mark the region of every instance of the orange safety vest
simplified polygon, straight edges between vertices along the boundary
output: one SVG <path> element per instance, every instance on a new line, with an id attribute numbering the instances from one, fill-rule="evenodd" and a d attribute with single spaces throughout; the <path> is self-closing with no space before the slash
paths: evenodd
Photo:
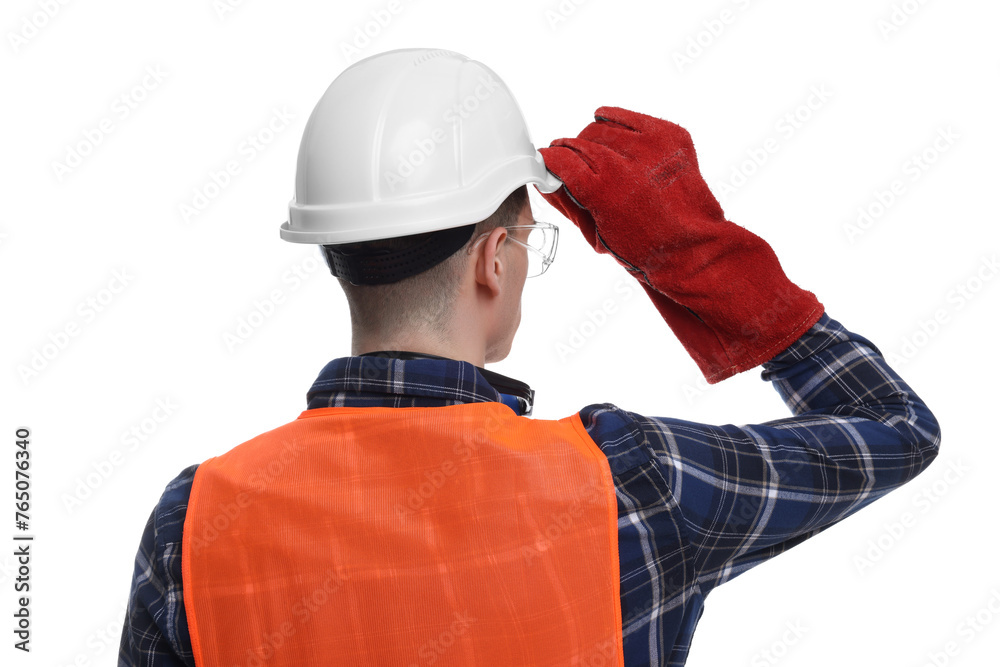
<path id="1" fill-rule="evenodd" d="M 424 665 L 623 665 L 616 497 L 607 459 L 586 432 L 578 414 L 558 420 L 539 420 L 517 415 L 500 402 L 477 402 L 434 407 L 339 407 L 305 410 L 296 420 L 258 436 L 200 465 L 195 474 L 184 525 L 182 554 L 183 596 L 197 667 L 338 665 L 420 667 Z"/>

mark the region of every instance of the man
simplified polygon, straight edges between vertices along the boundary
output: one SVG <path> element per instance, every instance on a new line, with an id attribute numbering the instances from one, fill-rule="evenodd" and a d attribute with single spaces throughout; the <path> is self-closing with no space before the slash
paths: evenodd
<path id="1" fill-rule="evenodd" d="M 183 472 L 169 484 L 148 522 L 138 554 L 119 660 L 124 665 L 460 664 L 519 665 L 683 665 L 709 591 L 828 527 L 918 475 L 937 455 L 940 433 L 932 414 L 871 343 L 829 317 L 813 294 L 789 282 L 767 243 L 726 219 L 701 177 L 689 133 L 668 121 L 614 107 L 601 107 L 580 135 L 535 151 L 512 94 L 490 69 L 461 55 L 441 50 L 405 49 L 372 56 L 346 69 L 326 91 L 307 123 L 299 155 L 295 196 L 281 234 L 288 241 L 318 244 L 346 294 L 352 322 L 352 353 L 323 367 L 298 418 Z M 711 383 L 760 365 L 795 416 L 754 425 L 718 426 L 637 414 L 608 403 L 593 403 L 560 420 L 529 419 L 534 394 L 528 385 L 482 368 L 507 356 L 519 322 L 524 281 L 545 271 L 555 255 L 557 229 L 534 221 L 525 188 L 529 182 L 574 223 L 598 253 L 609 253 L 637 280 Z"/>

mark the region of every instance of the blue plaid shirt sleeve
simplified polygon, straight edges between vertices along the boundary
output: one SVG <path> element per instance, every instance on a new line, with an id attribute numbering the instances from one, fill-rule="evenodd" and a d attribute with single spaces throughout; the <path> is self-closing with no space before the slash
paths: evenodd
<path id="1" fill-rule="evenodd" d="M 710 425 L 663 417 L 646 417 L 629 412 L 657 462 L 682 518 L 698 582 L 703 593 L 820 532 L 915 477 L 935 459 L 940 441 L 940 427 L 929 409 L 888 364 L 874 344 L 825 315 L 793 345 L 763 365 L 762 379 L 770 381 L 795 416 L 752 425 Z"/>
<path id="2" fill-rule="evenodd" d="M 181 566 L 181 542 L 188 498 L 198 464 L 187 468 L 168 484 L 147 522 L 136 557 L 125 621 L 119 649 L 119 667 L 195 667 L 183 601 Z"/>

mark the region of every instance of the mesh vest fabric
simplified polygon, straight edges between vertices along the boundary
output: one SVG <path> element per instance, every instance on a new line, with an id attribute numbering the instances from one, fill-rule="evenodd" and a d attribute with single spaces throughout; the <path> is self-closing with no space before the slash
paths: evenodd
<path id="1" fill-rule="evenodd" d="M 558 420 L 537 420 L 518 416 L 500 402 L 478 402 L 436 407 L 321 408 L 303 411 L 298 418 L 203 463 L 196 471 L 184 526 L 182 557 L 184 602 L 197 666 L 372 665 L 623 665 L 616 497 L 607 459 L 586 432 L 578 414 Z"/>

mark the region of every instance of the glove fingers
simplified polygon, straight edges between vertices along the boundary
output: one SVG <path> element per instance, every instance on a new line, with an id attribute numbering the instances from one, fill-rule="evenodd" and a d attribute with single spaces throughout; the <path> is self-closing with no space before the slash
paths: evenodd
<path id="1" fill-rule="evenodd" d="M 595 121 L 590 123 L 578 134 L 579 138 L 621 148 L 639 139 L 642 129 L 648 125 L 643 119 L 637 117 L 635 113 L 616 107 L 600 107 L 595 113 Z M 607 111 L 609 115 L 603 115 L 601 111 Z"/>
<path id="2" fill-rule="evenodd" d="M 644 148 L 640 144 L 643 140 L 643 136 L 640 132 L 618 124 L 600 121 L 591 122 L 578 136 L 579 139 L 608 147 L 623 157 L 630 159 L 637 157 Z"/>
<path id="3" fill-rule="evenodd" d="M 594 169 L 590 162 L 583 152 L 576 148 L 562 145 L 558 139 L 551 146 L 538 149 L 542 156 L 546 168 L 563 182 L 569 181 L 574 182 L 593 174 Z"/>
<path id="4" fill-rule="evenodd" d="M 601 106 L 595 112 L 595 119 L 605 124 L 614 123 L 628 129 L 642 133 L 653 132 L 665 133 L 675 140 L 690 144 L 691 140 L 690 135 L 683 127 L 669 121 L 645 114 L 617 107 L 607 106 Z"/>
<path id="5" fill-rule="evenodd" d="M 595 121 L 599 122 L 612 123 L 622 126 L 627 129 L 638 132 L 648 125 L 646 119 L 650 117 L 620 107 L 608 106 L 603 106 L 594 111 L 594 115 Z"/>
<path id="6" fill-rule="evenodd" d="M 592 247 L 598 248 L 595 220 L 578 198 L 580 191 L 587 191 L 591 184 L 599 178 L 595 173 L 589 153 L 569 140 L 556 140 L 551 147 L 539 149 L 547 169 L 563 182 L 563 186 L 551 193 L 541 193 L 544 199 L 578 227 L 585 238 Z M 563 141 L 567 142 L 571 145 L 562 145 Z"/>
<path id="7" fill-rule="evenodd" d="M 564 149 L 555 151 L 554 157 L 557 162 L 562 162 L 568 159 L 567 151 L 574 153 L 587 167 L 586 171 L 578 169 L 572 174 L 580 176 L 580 185 L 590 186 L 602 177 L 607 178 L 622 171 L 623 167 L 627 166 L 622 154 L 601 143 L 578 138 L 561 138 L 554 141 L 547 150 Z M 574 194 L 583 194 L 583 189 L 591 188 L 572 187 Z M 559 173 L 555 172 L 564 182 Z M 543 159 L 547 154 L 543 153 Z"/>

